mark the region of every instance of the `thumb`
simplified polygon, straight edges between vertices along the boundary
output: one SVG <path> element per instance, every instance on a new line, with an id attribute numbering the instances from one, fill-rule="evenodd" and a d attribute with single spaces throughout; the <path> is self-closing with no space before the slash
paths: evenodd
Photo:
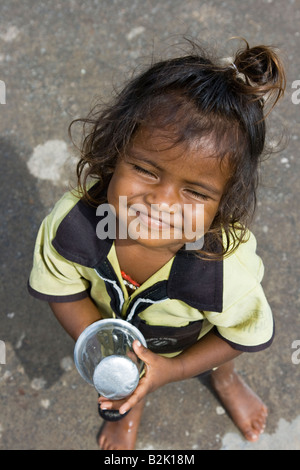
<path id="1" fill-rule="evenodd" d="M 153 354 L 149 349 L 143 346 L 139 340 L 135 340 L 133 343 L 133 349 L 135 353 L 142 361 L 147 362 L 151 359 L 151 355 Z"/>

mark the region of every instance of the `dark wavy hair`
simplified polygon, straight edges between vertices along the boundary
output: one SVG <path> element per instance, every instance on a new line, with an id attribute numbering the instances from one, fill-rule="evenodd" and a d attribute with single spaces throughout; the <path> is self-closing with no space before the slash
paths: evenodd
<path id="1" fill-rule="evenodd" d="M 79 120 L 83 125 L 83 136 L 80 150 L 82 154 L 77 166 L 78 184 L 84 198 L 89 204 L 98 205 L 104 201 L 103 196 L 112 176 L 118 158 L 124 154 L 138 130 L 143 126 L 150 128 L 171 129 L 175 138 L 174 143 L 185 142 L 188 146 L 207 138 L 214 144 L 214 154 L 222 161 L 225 157 L 229 159 L 231 174 L 220 203 L 219 209 L 209 230 L 205 250 L 198 253 L 212 255 L 217 240 L 222 249 L 217 250 L 223 256 L 232 252 L 246 239 L 247 231 L 255 210 L 259 163 L 264 153 L 266 132 L 265 117 L 283 94 L 285 87 L 285 75 L 282 63 L 273 47 L 263 45 L 252 47 L 244 40 L 244 46 L 237 51 L 231 63 L 224 64 L 212 59 L 197 45 L 193 42 L 191 52 L 186 55 L 157 62 L 129 81 L 110 104 L 100 108 L 97 104 L 86 118 L 74 120 L 70 125 L 69 131 L 71 136 L 71 126 Z M 88 191 L 87 180 L 91 177 L 99 181 L 92 191 Z"/>

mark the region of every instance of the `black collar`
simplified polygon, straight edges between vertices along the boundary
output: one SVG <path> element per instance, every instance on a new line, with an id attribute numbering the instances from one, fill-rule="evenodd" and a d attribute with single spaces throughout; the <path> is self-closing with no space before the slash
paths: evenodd
<path id="1" fill-rule="evenodd" d="M 169 298 L 181 300 L 193 307 L 201 310 L 221 312 L 223 300 L 223 262 L 199 259 L 193 252 L 181 250 L 175 255 L 167 285 L 167 293 Z M 107 238 L 103 240 L 96 236 L 96 226 L 102 218 L 96 215 L 96 208 L 86 204 L 83 200 L 79 200 L 59 225 L 56 235 L 52 243 L 59 254 L 68 260 L 87 267 L 97 268 L 105 261 L 113 243 L 112 239 Z"/>

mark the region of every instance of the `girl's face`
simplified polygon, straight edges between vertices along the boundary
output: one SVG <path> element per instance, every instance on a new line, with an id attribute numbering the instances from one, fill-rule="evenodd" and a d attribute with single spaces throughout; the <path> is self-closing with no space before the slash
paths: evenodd
<path id="1" fill-rule="evenodd" d="M 185 244 L 194 242 L 202 237 L 209 229 L 218 210 L 219 204 L 229 176 L 229 170 L 225 164 L 221 166 L 217 158 L 211 156 L 211 147 L 203 145 L 199 146 L 195 145 L 191 148 L 181 144 L 172 145 L 166 134 L 156 130 L 151 132 L 146 128 L 142 128 L 134 138 L 132 144 L 125 155 L 119 159 L 108 188 L 108 203 L 115 207 L 119 231 L 118 238 L 129 238 L 144 246 L 171 250 L 175 252 Z"/>

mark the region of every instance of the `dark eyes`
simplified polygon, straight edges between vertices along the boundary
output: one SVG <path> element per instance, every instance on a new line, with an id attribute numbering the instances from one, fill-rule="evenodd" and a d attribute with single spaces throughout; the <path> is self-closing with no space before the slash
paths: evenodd
<path id="1" fill-rule="evenodd" d="M 206 201 L 210 199 L 209 197 L 205 195 L 192 190 L 185 190 L 194 197 L 198 199 Z"/>
<path id="2" fill-rule="evenodd" d="M 135 164 L 132 164 L 133 169 L 138 173 L 145 176 L 153 178 L 157 178 L 157 176 L 153 173 L 150 171 L 146 170 L 146 169 Z M 199 200 L 206 201 L 210 199 L 209 196 L 206 195 L 190 189 L 185 189 L 185 192 L 192 196 L 194 198 L 195 198 Z"/>
<path id="3" fill-rule="evenodd" d="M 154 174 L 147 170 L 139 166 L 134 164 L 133 167 L 135 171 L 141 174 L 148 175 L 146 176 L 157 177 Z"/>

